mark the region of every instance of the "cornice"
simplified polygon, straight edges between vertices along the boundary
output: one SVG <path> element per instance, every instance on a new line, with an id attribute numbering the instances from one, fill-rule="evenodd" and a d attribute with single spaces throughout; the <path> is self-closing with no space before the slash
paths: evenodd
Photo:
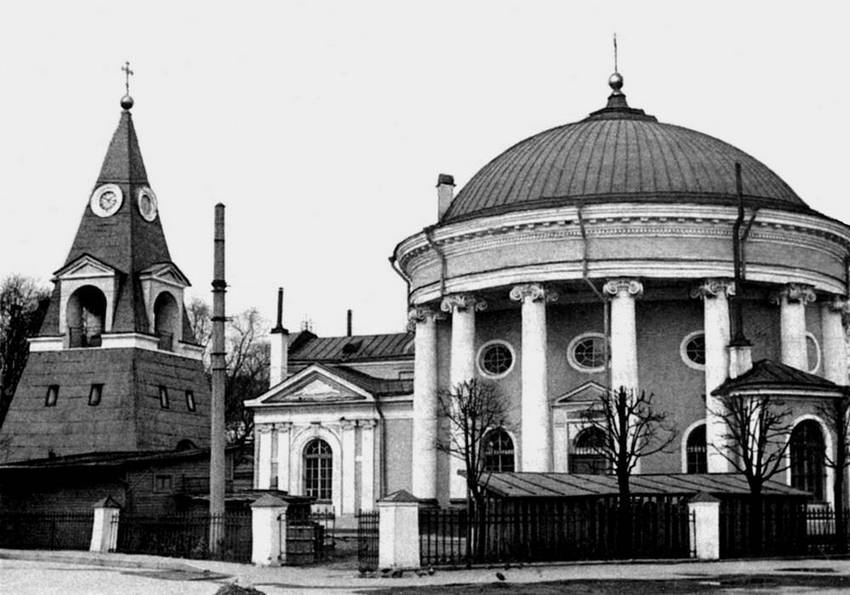
<path id="1" fill-rule="evenodd" d="M 731 226 L 737 216 L 737 209 L 731 206 L 618 204 L 590 205 L 581 211 L 588 236 L 644 235 L 658 231 L 659 226 L 665 226 L 665 235 L 731 237 Z M 474 244 L 476 249 L 485 249 L 505 243 L 534 242 L 580 236 L 577 206 L 536 211 L 513 213 L 452 224 L 433 229 L 432 242 L 451 256 L 453 245 L 464 244 L 464 251 L 469 251 L 469 240 L 487 238 Z M 836 245 L 850 250 L 850 227 L 816 215 L 761 209 L 757 213 L 750 240 L 766 239 L 788 241 L 788 234 L 781 231 L 795 231 L 812 238 L 821 238 L 820 242 L 809 239 L 808 244 L 836 251 Z M 413 260 L 432 250 L 423 232 L 402 240 L 395 251 L 400 267 L 407 269 Z M 747 221 L 754 213 L 750 209 L 746 215 Z"/>

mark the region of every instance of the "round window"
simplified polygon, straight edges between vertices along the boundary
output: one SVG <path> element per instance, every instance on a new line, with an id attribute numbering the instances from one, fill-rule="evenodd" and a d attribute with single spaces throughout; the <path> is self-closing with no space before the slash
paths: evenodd
<path id="1" fill-rule="evenodd" d="M 496 378 L 505 376 L 512 369 L 514 362 L 514 354 L 512 348 L 508 343 L 501 341 L 493 341 L 483 345 L 479 352 L 478 363 L 480 371 L 483 375 Z"/>
<path id="2" fill-rule="evenodd" d="M 705 336 L 703 331 L 695 331 L 685 336 L 680 346 L 680 354 L 685 364 L 692 368 L 702 370 L 704 369 L 706 361 Z"/>
<path id="3" fill-rule="evenodd" d="M 605 337 L 600 333 L 585 333 L 573 339 L 568 347 L 568 360 L 573 367 L 582 372 L 598 372 L 604 370 L 605 364 Z"/>

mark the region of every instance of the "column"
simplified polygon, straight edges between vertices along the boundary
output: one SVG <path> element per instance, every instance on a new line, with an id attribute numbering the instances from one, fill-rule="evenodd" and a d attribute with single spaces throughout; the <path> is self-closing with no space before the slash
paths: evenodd
<path id="1" fill-rule="evenodd" d="M 360 508 L 365 511 L 372 511 L 374 504 L 375 466 L 375 430 L 377 423 L 375 420 L 366 420 L 361 422 L 361 447 L 362 451 L 361 462 L 361 504 Z M 414 475 L 416 472 L 416 462 L 412 467 Z M 432 450 L 435 450 L 432 444 Z"/>
<path id="2" fill-rule="evenodd" d="M 847 311 L 848 303 L 846 298 L 835 296 L 821 305 L 822 345 L 823 370 L 825 378 L 839 385 L 844 386 L 848 385 L 847 351 L 842 320 L 843 313 Z"/>
<path id="3" fill-rule="evenodd" d="M 437 495 L 437 452 L 436 445 L 438 425 L 437 366 L 437 341 L 436 320 L 442 315 L 427 307 L 414 307 L 409 312 L 409 328 L 415 331 L 414 346 L 414 366 L 412 448 L 412 491 L 418 498 L 428 500 L 435 499 Z"/>
<path id="4" fill-rule="evenodd" d="M 719 279 L 707 279 L 690 293 L 693 298 L 702 298 L 704 309 L 705 368 L 704 372 L 705 388 L 707 464 L 709 473 L 724 473 L 733 471 L 731 464 L 717 449 L 724 441 L 723 437 L 728 433 L 724 419 L 724 412 L 721 400 L 711 395 L 712 391 L 727 379 L 729 364 L 728 346 L 731 338 L 728 297 L 735 295 L 734 281 Z"/>
<path id="5" fill-rule="evenodd" d="M 278 467 L 278 482 L 277 486 L 279 490 L 290 492 L 290 446 L 292 422 L 283 422 L 275 424 L 277 437 Z"/>
<path id="6" fill-rule="evenodd" d="M 344 419 L 340 421 L 342 429 L 341 447 L 342 473 L 342 486 L 341 509 L 340 514 L 353 514 L 356 512 L 355 507 L 355 440 L 356 422 L 352 420 L 346 420 Z"/>
<path id="7" fill-rule="evenodd" d="M 552 432 L 552 421 L 548 398 L 547 334 L 546 313 L 546 303 L 557 299 L 557 293 L 548 291 L 540 284 L 524 284 L 513 287 L 509 294 L 512 300 L 521 302 L 522 324 L 521 383 L 522 388 L 521 407 L 521 453 L 520 472 L 551 472 L 553 463 Z"/>
<path id="8" fill-rule="evenodd" d="M 452 316 L 451 346 L 450 363 L 450 389 L 462 382 L 476 377 L 475 366 L 475 312 L 486 309 L 486 302 L 468 294 L 455 294 L 444 297 L 440 308 L 445 312 L 450 312 Z M 463 461 L 458 456 L 449 456 L 450 477 L 449 482 L 451 499 L 465 499 L 466 495 L 465 479 L 457 474 L 463 467 Z"/>
<path id="9" fill-rule="evenodd" d="M 781 361 L 785 364 L 803 371 L 808 371 L 808 364 L 806 338 L 806 329 L 805 308 L 806 304 L 815 301 L 816 297 L 812 287 L 808 285 L 793 283 L 789 283 L 771 296 L 772 303 L 780 305 Z"/>
<path id="10" fill-rule="evenodd" d="M 259 457 L 255 464 L 255 468 L 257 472 L 257 489 L 270 489 L 271 463 L 271 436 L 272 424 L 260 424 L 255 427 L 255 437 L 258 443 L 258 453 Z"/>
<path id="11" fill-rule="evenodd" d="M 611 384 L 614 390 L 624 387 L 628 390 L 636 390 L 638 386 L 637 343 L 635 308 L 635 299 L 643 294 L 643 284 L 635 279 L 615 279 L 607 282 L 604 286 L 605 293 L 612 296 L 611 303 L 610 331 L 611 335 L 610 348 Z"/>

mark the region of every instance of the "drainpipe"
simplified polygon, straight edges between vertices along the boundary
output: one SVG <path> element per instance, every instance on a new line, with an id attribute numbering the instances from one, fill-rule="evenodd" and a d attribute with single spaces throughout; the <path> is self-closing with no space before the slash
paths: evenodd
<path id="1" fill-rule="evenodd" d="M 601 302 L 603 307 L 603 333 L 605 337 L 603 344 L 603 354 L 605 369 L 606 382 L 610 390 L 612 383 L 610 361 L 609 357 L 610 323 L 609 300 L 598 290 L 589 277 L 588 269 L 589 265 L 588 258 L 588 242 L 583 215 L 583 205 L 579 204 L 577 208 L 577 214 L 582 240 L 582 277 L 584 281 Z"/>
<path id="2" fill-rule="evenodd" d="M 424 234 L 430 248 L 432 248 L 440 260 L 441 265 L 440 272 L 440 296 L 441 298 L 445 296 L 445 285 L 447 266 L 445 255 L 441 249 L 436 244 L 433 240 L 433 231 L 435 226 L 430 226 L 423 229 Z"/>
<path id="3" fill-rule="evenodd" d="M 380 419 L 381 432 L 380 457 L 379 455 L 380 465 L 380 472 L 379 499 L 383 498 L 387 492 L 387 455 L 386 444 L 387 436 L 386 419 L 383 414 L 378 397 L 374 402 L 376 411 Z"/>
<path id="4" fill-rule="evenodd" d="M 746 277 L 746 243 L 753 225 L 759 212 L 759 208 L 755 208 L 750 217 L 744 229 L 741 239 L 741 246 L 740 248 L 741 252 L 740 256 L 741 260 L 741 276 L 743 281 Z"/>

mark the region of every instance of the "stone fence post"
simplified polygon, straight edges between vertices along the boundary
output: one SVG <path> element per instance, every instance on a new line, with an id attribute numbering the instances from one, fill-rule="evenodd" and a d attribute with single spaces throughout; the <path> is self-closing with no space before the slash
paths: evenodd
<path id="1" fill-rule="evenodd" d="M 377 503 L 379 514 L 379 567 L 384 568 L 390 567 L 401 568 L 418 568 L 420 563 L 419 516 L 419 501 L 415 496 L 404 490 L 399 490 L 387 496 Z"/>
<path id="2" fill-rule="evenodd" d="M 120 511 L 120 506 L 110 495 L 94 504 L 94 517 L 89 551 L 94 552 L 112 552 L 116 550 L 117 544 L 118 527 Z"/>
<path id="3" fill-rule="evenodd" d="M 694 516 L 695 520 L 691 534 L 691 544 L 696 553 L 697 560 L 716 560 L 720 558 L 720 500 L 710 494 L 702 492 L 692 497 L 688 503 L 689 510 Z"/>
<path id="4" fill-rule="evenodd" d="M 286 512 L 289 505 L 284 500 L 266 493 L 251 504 L 252 514 L 252 564 L 264 566 L 280 565 L 286 563 Z"/>

